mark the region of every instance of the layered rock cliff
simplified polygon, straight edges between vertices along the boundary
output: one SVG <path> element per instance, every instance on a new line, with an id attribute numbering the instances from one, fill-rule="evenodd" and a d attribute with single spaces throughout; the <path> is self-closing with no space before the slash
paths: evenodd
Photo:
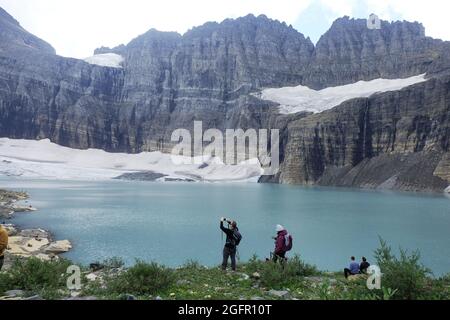
<path id="1" fill-rule="evenodd" d="M 443 191 L 448 185 L 448 159 L 450 132 L 450 77 L 445 77 L 418 84 L 399 91 L 379 94 L 366 99 L 356 99 L 346 102 L 337 108 L 290 123 L 285 151 L 286 156 L 279 181 L 283 183 L 312 184 L 410 190 Z"/>
<path id="2" fill-rule="evenodd" d="M 380 78 L 403 78 L 426 73 L 432 74 L 433 72 L 442 71 L 443 65 L 433 70 L 433 66 L 440 64 L 440 60 L 448 57 L 449 44 L 442 41 L 426 37 L 424 26 L 418 23 L 381 21 L 381 29 L 374 30 L 367 28 L 367 21 L 363 19 L 352 19 L 345 17 L 335 21 L 328 32 L 321 37 L 314 52 L 313 61 L 305 76 L 304 84 L 315 89 L 320 89 L 331 86 L 343 85 L 361 80 L 370 80 Z"/>
<path id="3" fill-rule="evenodd" d="M 59 144 L 75 148 L 98 148 L 114 152 L 169 151 L 171 133 L 178 128 L 193 129 L 193 120 L 202 121 L 204 128 L 278 128 L 282 131 L 281 148 L 282 171 L 276 176 L 262 179 L 272 182 L 394 188 L 413 190 L 444 190 L 448 180 L 449 95 L 450 44 L 426 37 L 422 24 L 408 22 L 382 23 L 382 30 L 367 30 L 366 20 L 338 19 L 316 45 L 291 27 L 263 16 L 249 16 L 220 23 L 209 23 L 191 30 L 183 35 L 152 30 L 119 47 L 97 49 L 96 54 L 115 53 L 124 57 L 122 68 L 101 67 L 78 60 L 58 57 L 50 45 L 26 32 L 12 17 L 2 10 L 0 16 L 0 137 L 35 139 L 48 138 Z M 280 115 L 275 103 L 260 100 L 252 94 L 264 88 L 303 85 L 317 89 L 379 78 L 400 78 L 426 73 L 431 80 L 400 91 L 380 94 L 364 99 L 355 99 L 322 114 Z"/>
<path id="4" fill-rule="evenodd" d="M 2 82 L 0 135 L 9 137 L 34 139 L 47 137 L 58 144 L 78 148 L 100 148 L 110 151 L 134 152 L 160 150 L 169 150 L 171 133 L 178 128 L 193 128 L 193 120 L 204 121 L 204 128 L 258 128 L 263 126 L 272 111 L 269 107 L 274 104 L 260 101 L 248 94 L 253 91 L 264 86 L 278 86 L 299 83 L 302 70 L 312 54 L 314 47 L 311 42 L 292 28 L 264 17 L 248 16 L 237 20 L 227 20 L 220 24 L 210 23 L 192 30 L 183 36 L 175 33 L 159 32 L 153 29 L 125 45 L 112 50 L 104 49 L 96 52 L 116 52 L 124 57 L 123 69 L 94 66 L 78 60 L 62 58 L 42 51 L 31 59 L 28 52 L 21 54 L 4 52 L 0 61 L 0 71 Z"/>

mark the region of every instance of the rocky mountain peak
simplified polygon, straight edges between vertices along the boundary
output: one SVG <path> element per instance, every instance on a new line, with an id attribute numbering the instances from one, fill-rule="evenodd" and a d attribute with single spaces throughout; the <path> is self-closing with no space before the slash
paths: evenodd
<path id="1" fill-rule="evenodd" d="M 127 46 L 128 48 L 145 47 L 154 46 L 156 42 L 162 45 L 168 44 L 170 43 L 179 41 L 181 39 L 181 35 L 176 32 L 168 32 L 160 31 L 156 29 L 152 28 L 152 29 L 132 40 Z"/>
<path id="2" fill-rule="evenodd" d="M 393 22 L 381 21 L 381 29 L 368 29 L 366 19 L 354 19 L 347 16 L 335 21 L 327 32 L 321 37 L 316 46 L 313 58 L 314 62 L 305 77 L 305 84 L 316 89 L 321 89 L 328 86 L 344 85 L 362 80 L 372 80 L 378 78 L 403 78 L 425 73 L 429 70 L 429 66 L 445 51 L 442 45 L 442 41 L 426 37 L 424 25 L 416 22 L 399 21 Z"/>
<path id="3" fill-rule="evenodd" d="M 26 49 L 38 50 L 44 53 L 51 54 L 56 54 L 55 49 L 51 45 L 35 36 L 31 34 L 21 27 L 19 23 L 9 14 L 5 10 L 0 7 L 0 51 L 8 51 L 20 49 Z"/>
<path id="4" fill-rule="evenodd" d="M 289 26 L 284 22 L 268 18 L 266 15 L 262 15 L 256 16 L 252 14 L 248 14 L 248 15 L 234 19 L 226 19 L 220 23 L 214 22 L 208 22 L 200 26 L 193 28 L 187 32 L 186 31 L 185 37 L 195 37 L 209 35 L 215 32 L 226 33 L 253 33 L 260 32 L 289 34 L 294 35 L 306 41 L 307 39 L 304 35 L 296 30 L 291 26 Z M 313 43 L 309 40 L 307 41 L 308 45 L 314 47 Z"/>
<path id="5" fill-rule="evenodd" d="M 263 16 L 248 15 L 241 18 L 224 20 L 220 23 L 209 22 L 188 31 L 183 35 L 173 32 L 163 32 L 153 29 L 136 38 L 126 45 L 113 48 L 99 48 L 94 53 L 117 53 L 125 58 L 124 68 L 128 75 L 127 80 L 132 79 L 135 73 L 139 75 L 139 80 L 143 88 L 156 81 L 163 82 L 163 87 L 170 86 L 174 89 L 181 88 L 219 89 L 221 99 L 226 98 L 232 92 L 246 88 L 245 92 L 253 89 L 270 86 L 294 85 L 301 82 L 303 70 L 309 63 L 314 50 L 314 44 L 302 34 L 286 24 Z M 141 78 L 142 71 L 146 70 L 147 78 Z M 132 80 L 134 90 L 137 79 Z"/>
<path id="6" fill-rule="evenodd" d="M 410 38 L 419 39 L 425 37 L 425 28 L 421 23 L 405 21 L 396 21 L 392 22 L 381 20 L 381 29 L 369 29 L 367 26 L 367 19 L 356 19 L 345 16 L 335 20 L 330 28 L 322 37 L 325 40 L 330 37 L 341 37 L 347 33 L 361 37 L 375 37 L 382 35 L 401 34 Z"/>
<path id="7" fill-rule="evenodd" d="M 9 13 L 2 8 L 0 6 L 0 21 L 1 23 L 8 22 L 17 25 L 19 25 L 19 22 L 12 17 Z"/>

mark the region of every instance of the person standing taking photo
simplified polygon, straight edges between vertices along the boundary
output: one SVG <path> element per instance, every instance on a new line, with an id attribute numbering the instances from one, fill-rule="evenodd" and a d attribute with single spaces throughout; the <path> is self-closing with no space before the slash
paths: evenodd
<path id="1" fill-rule="evenodd" d="M 236 271 L 236 260 L 237 246 L 241 243 L 242 237 L 237 226 L 236 221 L 230 221 L 225 218 L 221 218 L 220 223 L 220 228 L 226 235 L 226 240 L 225 245 L 223 250 L 223 254 L 222 271 L 226 271 L 228 263 L 229 258 L 231 258 L 231 266 L 233 271 Z M 225 227 L 224 224 L 226 221 L 228 224 L 228 228 Z"/>

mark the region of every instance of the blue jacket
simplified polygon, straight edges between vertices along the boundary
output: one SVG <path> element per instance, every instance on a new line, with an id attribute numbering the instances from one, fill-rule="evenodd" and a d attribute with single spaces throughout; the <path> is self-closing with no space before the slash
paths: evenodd
<path id="1" fill-rule="evenodd" d="M 349 268 L 352 274 L 359 274 L 360 272 L 360 267 L 358 263 L 356 262 L 351 262 L 351 263 Z"/>

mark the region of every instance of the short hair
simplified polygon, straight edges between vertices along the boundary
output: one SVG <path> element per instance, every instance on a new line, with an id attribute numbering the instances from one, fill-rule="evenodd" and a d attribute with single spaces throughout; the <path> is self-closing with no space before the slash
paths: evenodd
<path id="1" fill-rule="evenodd" d="M 367 259 L 364 257 L 362 257 L 362 261 L 365 262 L 367 262 Z"/>
<path id="2" fill-rule="evenodd" d="M 352 255 L 351 260 L 354 261 L 355 259 L 354 255 L 353 257 Z"/>

